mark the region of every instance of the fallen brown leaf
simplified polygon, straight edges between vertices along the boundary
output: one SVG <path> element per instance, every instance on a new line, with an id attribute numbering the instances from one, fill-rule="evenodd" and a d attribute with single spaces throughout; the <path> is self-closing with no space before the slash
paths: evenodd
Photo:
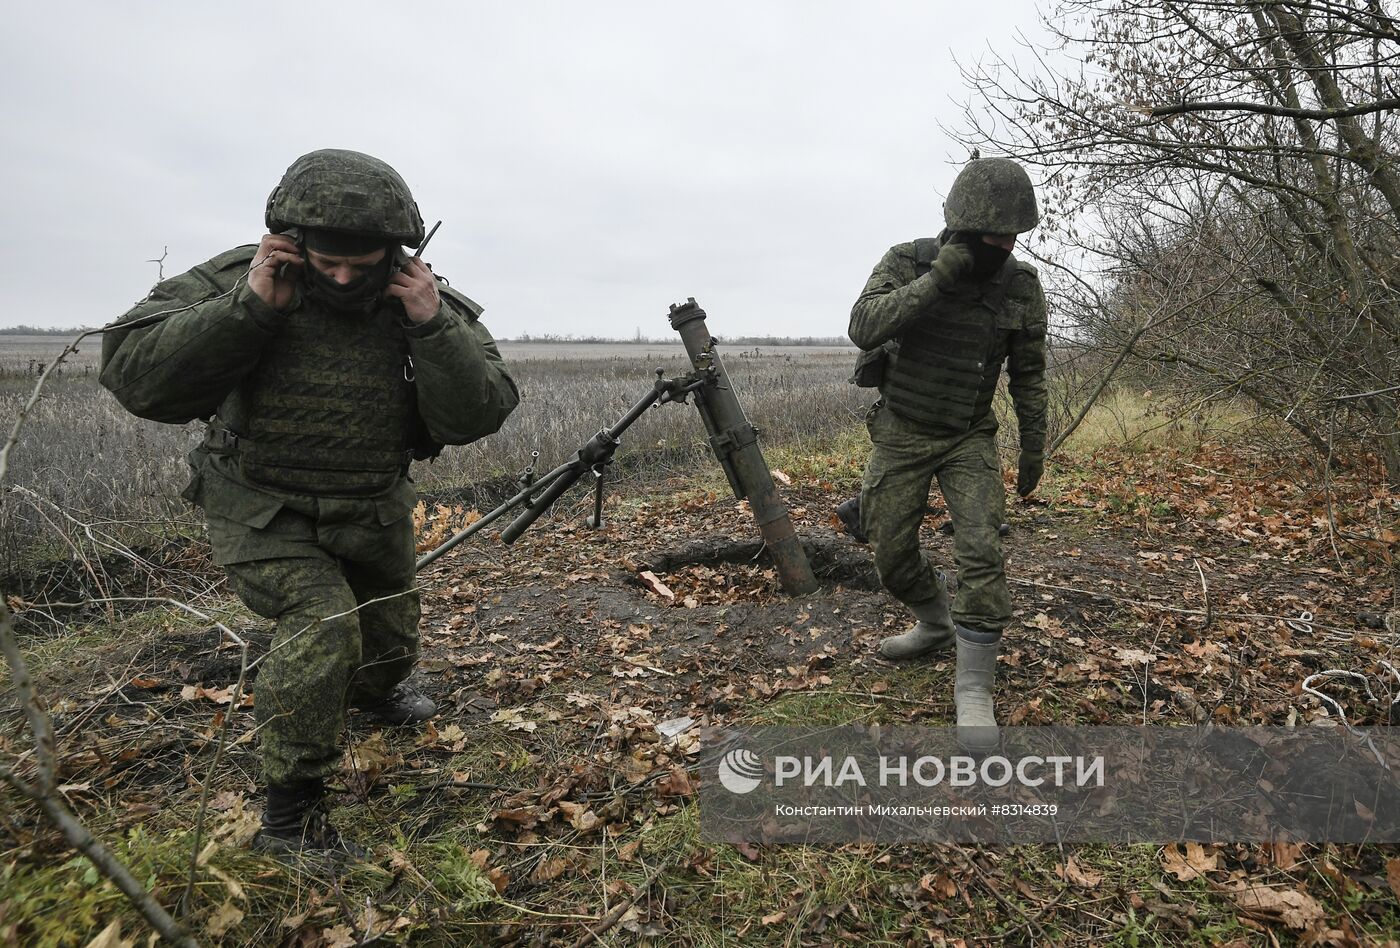
<path id="1" fill-rule="evenodd" d="M 358 944 L 358 940 L 354 935 L 348 924 L 341 924 L 324 930 L 321 934 L 324 940 L 323 948 L 353 948 Z"/>
<path id="2" fill-rule="evenodd" d="M 650 590 L 667 599 L 671 600 L 675 600 L 675 593 L 668 587 L 656 576 L 654 572 L 648 570 L 640 573 L 640 578 L 643 582 Z"/>
<path id="3" fill-rule="evenodd" d="M 1272 862 L 1279 868 L 1285 870 L 1293 868 L 1301 858 L 1302 847 L 1296 843 L 1288 842 L 1279 842 L 1266 845 L 1266 849 L 1269 853 Z"/>
<path id="4" fill-rule="evenodd" d="M 669 774 L 657 783 L 657 794 L 662 796 L 691 797 L 695 791 L 687 771 L 680 767 L 674 767 Z"/>
<path id="5" fill-rule="evenodd" d="M 205 923 L 205 931 L 216 937 L 220 937 L 243 921 L 245 913 L 230 899 L 217 909 Z"/>
<path id="6" fill-rule="evenodd" d="M 1056 867 L 1056 874 L 1069 883 L 1083 888 L 1090 889 L 1097 887 L 1102 881 L 1102 874 L 1083 867 L 1072 854 L 1067 859 L 1066 863 Z"/>
<path id="7" fill-rule="evenodd" d="M 597 827 L 600 822 L 598 815 L 585 804 L 580 804 L 561 800 L 558 804 L 560 811 L 564 813 L 570 824 L 576 829 L 582 832 L 587 832 Z"/>
<path id="8" fill-rule="evenodd" d="M 115 920 L 87 944 L 85 948 L 134 948 L 135 941 L 123 939 L 121 935 L 121 920 Z"/>
<path id="9" fill-rule="evenodd" d="M 1164 847 L 1161 861 L 1164 868 L 1171 873 L 1180 881 L 1188 881 L 1203 875 L 1207 872 L 1218 868 L 1218 859 L 1215 853 L 1206 853 L 1200 843 L 1187 843 L 1185 854 L 1175 843 Z"/>
<path id="10" fill-rule="evenodd" d="M 1224 888 L 1224 894 L 1246 915 L 1259 920 L 1281 922 L 1290 928 L 1300 931 L 1315 926 L 1325 919 L 1325 910 L 1317 900 L 1300 890 L 1273 888 L 1262 884 L 1235 888 Z"/>
<path id="11" fill-rule="evenodd" d="M 551 881 L 559 877 L 567 868 L 567 861 L 561 858 L 556 857 L 542 861 L 531 874 L 530 881 L 536 883 L 542 883 Z"/>
<path id="12" fill-rule="evenodd" d="M 941 872 L 936 874 L 932 873 L 925 874 L 919 881 L 919 889 L 938 899 L 948 899 L 956 895 L 957 889 L 955 885 L 946 873 Z"/>

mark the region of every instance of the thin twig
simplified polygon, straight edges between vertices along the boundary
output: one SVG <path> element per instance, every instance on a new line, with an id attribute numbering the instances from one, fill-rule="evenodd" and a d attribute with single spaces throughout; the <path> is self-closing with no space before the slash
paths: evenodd
<path id="1" fill-rule="evenodd" d="M 131 873 L 82 823 L 68 807 L 59 794 L 29 785 L 6 768 L 0 766 L 0 777 L 23 795 L 39 805 L 68 842 L 85 857 L 120 890 L 158 933 L 173 944 L 186 948 L 197 948 L 198 943 L 155 899 Z"/>
<path id="2" fill-rule="evenodd" d="M 202 785 L 191 846 L 191 859 L 185 889 L 180 901 L 181 913 L 188 911 L 192 899 L 198 867 L 198 857 L 201 845 L 203 828 L 207 813 L 208 801 L 215 776 L 218 772 L 227 744 L 228 732 L 242 696 L 249 666 L 247 642 L 216 622 L 219 627 L 240 646 L 241 656 L 239 676 L 232 693 L 218 733 L 214 756 L 207 776 Z"/>
<path id="3" fill-rule="evenodd" d="M 671 865 L 672 859 L 667 859 L 657 866 L 643 883 L 637 887 L 630 897 L 617 905 L 603 917 L 597 927 L 589 929 L 573 943 L 572 948 L 582 948 L 594 941 L 601 941 L 600 936 L 616 925 L 631 907 L 645 895 L 663 872 Z"/>
<path id="4" fill-rule="evenodd" d="M 9 665 L 19 701 L 27 717 L 35 740 L 37 784 L 31 785 L 6 767 L 0 767 L 0 778 L 39 806 L 71 845 L 89 859 L 95 867 L 125 895 L 154 929 L 171 942 L 184 948 L 193 948 L 197 943 L 128 870 L 86 827 L 71 810 L 54 786 L 55 747 L 50 721 L 38 703 L 26 665 L 18 647 L 12 615 L 4 598 L 0 593 L 0 651 Z"/>
<path id="5" fill-rule="evenodd" d="M 1203 604 L 1205 612 L 1204 623 L 1201 630 L 1203 633 L 1211 627 L 1213 620 L 1213 608 L 1205 576 L 1198 559 L 1193 558 L 1193 563 L 1198 572 L 1201 583 Z"/>
<path id="6" fill-rule="evenodd" d="M 1189 616 L 1206 616 L 1206 610 L 1171 606 L 1161 603 L 1131 599 L 1091 589 L 1038 582 L 1016 578 L 1008 578 L 1008 582 L 1039 588 L 1074 593 L 1128 605 Z M 1278 621 L 1296 620 L 1296 616 L 1244 613 L 1214 613 L 1212 619 L 1224 619 Z M 1351 630 L 1312 622 L 1314 628 L 1346 634 L 1351 634 Z"/>
<path id="7" fill-rule="evenodd" d="M 1377 395 L 1386 394 L 1400 390 L 1400 385 L 1396 385 L 1376 390 L 1354 394 L 1333 397 L 1331 401 L 1342 401 L 1372 397 Z"/>
<path id="8" fill-rule="evenodd" d="M 996 900 L 1007 912 L 1020 916 L 1042 939 L 1046 936 L 1043 928 L 1036 919 L 1003 896 L 999 889 L 986 873 L 975 862 L 967 853 L 957 847 L 952 847 L 964 863 L 970 868 Z"/>
<path id="9" fill-rule="evenodd" d="M 1333 454 L 1335 410 L 1328 412 L 1328 429 L 1327 452 L 1323 468 L 1323 473 L 1329 540 L 1337 563 L 1339 568 L 1345 569 L 1337 544 L 1337 531 L 1333 501 L 1331 473 Z"/>
<path id="10" fill-rule="evenodd" d="M 82 333 L 60 352 L 44 369 L 36 381 L 28 399 L 19 409 L 7 440 L 0 448 L 0 486 L 4 483 L 8 470 L 9 454 L 17 443 L 30 412 L 38 400 L 49 377 L 69 355 L 76 353 L 79 343 L 90 335 L 99 334 L 104 330 L 90 330 Z"/>
<path id="11" fill-rule="evenodd" d="M 56 747 L 50 719 L 41 707 L 25 662 L 19 649 L 12 614 L 2 592 L 0 592 L 0 651 L 10 668 L 18 702 L 29 724 L 35 748 L 37 772 L 37 790 L 44 794 L 52 793 L 54 785 Z"/>

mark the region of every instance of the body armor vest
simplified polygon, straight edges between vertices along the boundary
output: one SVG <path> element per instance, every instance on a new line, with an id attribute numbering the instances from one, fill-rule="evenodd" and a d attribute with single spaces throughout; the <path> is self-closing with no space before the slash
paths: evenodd
<path id="1" fill-rule="evenodd" d="M 256 368 L 221 403 L 215 426 L 227 428 L 236 449 L 241 473 L 253 483 L 294 492 L 330 496 L 365 496 L 388 490 L 405 472 L 417 411 L 408 344 L 392 313 L 383 307 L 368 317 L 333 313 L 320 306 L 304 304 L 287 316 L 283 330 L 265 349 Z"/>
<path id="2" fill-rule="evenodd" d="M 1017 265 L 1010 257 L 995 278 L 986 282 L 960 281 L 943 294 L 927 315 L 913 323 L 901 336 L 896 356 L 888 367 L 881 393 L 892 411 L 904 418 L 945 434 L 965 433 L 990 412 L 1004 360 L 1009 352 L 1009 330 L 1016 324 L 1010 310 L 1007 291 Z M 918 260 L 918 272 L 927 272 L 928 262 Z"/>

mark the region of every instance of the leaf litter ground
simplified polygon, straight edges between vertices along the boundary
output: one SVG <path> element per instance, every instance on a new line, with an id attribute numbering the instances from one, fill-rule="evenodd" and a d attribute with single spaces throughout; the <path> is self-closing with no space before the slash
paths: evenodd
<path id="1" fill-rule="evenodd" d="M 293 872 L 245 851 L 258 811 L 250 701 L 235 709 L 228 762 L 213 779 L 211 849 L 191 916 L 213 942 L 348 945 L 378 937 L 441 945 L 469 941 L 570 944 L 604 927 L 606 940 L 697 944 L 964 941 L 1364 944 L 1383 941 L 1400 921 L 1394 895 L 1400 869 L 1394 848 L 1280 845 L 1085 847 L 850 847 L 835 851 L 709 845 L 699 839 L 690 762 L 701 736 L 728 725 L 951 721 L 952 661 L 893 665 L 874 652 L 880 637 L 905 629 L 910 619 L 880 590 L 868 549 L 841 534 L 831 510 L 855 484 L 847 472 L 824 476 L 819 468 L 783 489 L 823 589 L 799 602 L 783 596 L 743 503 L 705 488 L 612 503 L 602 531 L 581 526 L 584 499 L 562 507 L 509 549 L 488 539 L 460 548 L 424 573 L 421 683 L 443 712 L 420 730 L 379 731 L 351 722 L 335 817 L 351 836 L 377 848 L 370 864 L 341 873 Z M 1329 530 L 1318 497 L 1205 448 L 1188 458 L 1163 452 L 1102 458 L 1059 474 L 1046 503 L 1010 505 L 1006 554 L 1018 613 L 1007 637 L 997 695 L 1003 720 L 1018 724 L 1308 724 L 1337 714 L 1300 688 L 1305 676 L 1328 668 L 1364 672 L 1388 695 L 1379 660 L 1394 658 L 1393 575 L 1384 523 L 1394 523 L 1395 497 L 1361 493 L 1333 498 L 1355 523 Z M 79 812 L 165 892 L 178 891 L 195 801 L 239 666 L 237 653 L 182 619 L 162 618 L 123 639 L 103 638 L 41 666 L 62 739 L 66 793 Z M 0 821 L 0 933 L 64 941 L 35 916 L 81 891 L 91 874 L 23 807 Z M 66 925 L 77 943 L 124 911 L 117 896 L 88 885 Z M 1388 724 L 1388 698 L 1372 705 L 1361 688 L 1339 681 L 1326 687 L 1354 724 Z M 419 515 L 426 544 L 472 516 L 445 506 Z M 942 563 L 952 558 L 945 517 L 926 520 L 924 543 Z M 267 649 L 268 630 L 252 627 L 253 652 Z"/>

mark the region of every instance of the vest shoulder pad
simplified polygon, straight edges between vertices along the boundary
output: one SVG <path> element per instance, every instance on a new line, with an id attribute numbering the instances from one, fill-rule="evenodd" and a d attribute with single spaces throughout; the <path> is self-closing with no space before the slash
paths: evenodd
<path id="1" fill-rule="evenodd" d="M 938 238 L 934 237 L 921 238 L 897 244 L 891 247 L 887 253 L 912 262 L 922 262 L 927 263 L 936 258 L 940 244 Z"/>
<path id="2" fill-rule="evenodd" d="M 439 280 L 438 287 L 440 296 L 457 312 L 467 318 L 469 322 L 475 322 L 484 310 L 482 306 L 454 288 Z"/>
<path id="3" fill-rule="evenodd" d="M 917 238 L 911 245 L 915 264 L 921 268 L 926 267 L 934 261 L 938 255 L 940 246 L 938 238 L 934 237 Z"/>
<path id="4" fill-rule="evenodd" d="M 882 261 L 882 265 L 895 276 L 896 282 L 901 283 L 915 279 L 928 271 L 938 252 L 939 243 L 937 238 L 919 238 L 912 241 L 896 244 L 889 249 Z"/>
<path id="5" fill-rule="evenodd" d="M 159 285 L 158 290 L 171 298 L 192 301 L 227 291 L 246 275 L 258 245 L 242 245 L 226 251 L 180 275 L 166 280 Z"/>
<path id="6" fill-rule="evenodd" d="M 915 258 L 914 242 L 910 241 L 893 245 L 886 253 L 887 258 L 891 256 L 911 261 Z"/>
<path id="7" fill-rule="evenodd" d="M 1038 272 L 1036 268 L 1030 264 L 1017 260 L 1016 265 L 1010 276 L 1009 287 L 1009 294 L 1014 298 L 1025 300 L 1036 298 L 1042 293 Z"/>
<path id="8" fill-rule="evenodd" d="M 232 269 L 246 271 L 257 251 L 259 245 L 247 244 L 230 249 L 218 255 L 206 262 L 203 266 L 213 272 L 220 272 Z"/>

